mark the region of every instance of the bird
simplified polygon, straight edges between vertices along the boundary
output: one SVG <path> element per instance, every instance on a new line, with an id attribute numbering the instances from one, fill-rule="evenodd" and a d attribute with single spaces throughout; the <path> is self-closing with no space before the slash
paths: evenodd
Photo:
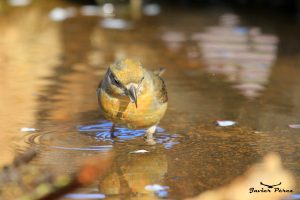
<path id="1" fill-rule="evenodd" d="M 145 138 L 150 143 L 155 143 L 153 135 L 156 132 L 157 126 L 167 110 L 168 101 L 168 97 L 165 83 L 161 76 L 165 70 L 162 68 L 158 70 L 151 71 L 143 67 L 141 63 L 137 60 L 126 58 L 125 59 L 117 60 L 108 67 L 107 71 L 99 85 L 96 91 L 99 105 L 104 115 L 104 117 L 112 122 L 112 126 L 110 131 L 111 137 L 115 137 L 114 133 L 115 131 L 115 126 L 124 126 L 130 129 L 146 129 Z"/>

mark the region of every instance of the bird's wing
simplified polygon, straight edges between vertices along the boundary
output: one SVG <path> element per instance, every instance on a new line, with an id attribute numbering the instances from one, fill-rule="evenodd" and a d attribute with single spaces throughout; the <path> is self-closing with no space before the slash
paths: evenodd
<path id="1" fill-rule="evenodd" d="M 159 76 L 153 73 L 153 80 L 155 91 L 155 95 L 158 100 L 160 103 L 164 103 L 168 101 L 168 99 L 166 87 L 163 79 Z"/>
<path id="2" fill-rule="evenodd" d="M 99 103 L 100 99 L 99 96 L 100 94 L 102 81 L 101 80 L 96 90 L 96 95 L 98 103 L 100 106 L 100 101 Z"/>

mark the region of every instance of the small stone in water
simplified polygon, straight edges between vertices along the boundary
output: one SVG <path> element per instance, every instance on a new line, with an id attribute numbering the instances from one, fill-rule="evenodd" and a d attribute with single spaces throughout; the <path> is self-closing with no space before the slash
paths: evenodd
<path id="1" fill-rule="evenodd" d="M 33 132 L 37 130 L 38 129 L 32 128 L 24 127 L 20 129 L 20 131 L 25 132 Z"/>
<path id="2" fill-rule="evenodd" d="M 144 150 L 138 150 L 130 152 L 131 153 L 146 153 L 150 151 Z"/>
<path id="3" fill-rule="evenodd" d="M 237 122 L 228 120 L 218 120 L 217 122 L 216 120 L 216 124 L 219 126 L 222 126 L 223 127 L 237 125 Z"/>
<path id="4" fill-rule="evenodd" d="M 292 128 L 296 129 L 300 129 L 300 124 L 290 124 L 289 127 Z"/>
<path id="5" fill-rule="evenodd" d="M 155 192 L 162 191 L 170 188 L 167 186 L 162 186 L 158 184 L 154 184 L 152 185 L 147 185 L 145 186 L 145 190 Z"/>

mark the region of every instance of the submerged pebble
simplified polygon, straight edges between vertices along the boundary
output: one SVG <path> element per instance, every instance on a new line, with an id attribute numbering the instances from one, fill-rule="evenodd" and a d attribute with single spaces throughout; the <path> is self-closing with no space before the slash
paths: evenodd
<path id="1" fill-rule="evenodd" d="M 290 124 L 289 127 L 295 129 L 300 129 L 300 124 Z"/>
<path id="2" fill-rule="evenodd" d="M 146 153 L 150 151 L 144 150 L 138 150 L 130 152 L 131 153 Z"/>
<path id="3" fill-rule="evenodd" d="M 37 130 L 38 129 L 26 127 L 24 127 L 20 129 L 20 131 L 25 132 L 33 132 Z"/>
<path id="4" fill-rule="evenodd" d="M 228 120 L 217 120 L 216 123 L 216 125 L 224 127 L 237 125 L 237 122 Z"/>

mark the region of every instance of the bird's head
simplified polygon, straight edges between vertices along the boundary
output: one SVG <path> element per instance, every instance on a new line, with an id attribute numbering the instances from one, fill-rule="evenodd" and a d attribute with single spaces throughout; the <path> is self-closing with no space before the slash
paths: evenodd
<path id="1" fill-rule="evenodd" d="M 124 59 L 122 60 L 116 61 L 115 63 L 111 64 L 108 70 L 107 75 L 108 83 L 110 86 L 111 92 L 116 95 L 124 96 L 128 96 L 128 97 L 133 104 L 134 102 L 137 108 L 137 99 L 138 95 L 142 92 L 143 88 L 144 72 L 144 70 L 140 62 L 134 60 L 128 59 Z"/>

